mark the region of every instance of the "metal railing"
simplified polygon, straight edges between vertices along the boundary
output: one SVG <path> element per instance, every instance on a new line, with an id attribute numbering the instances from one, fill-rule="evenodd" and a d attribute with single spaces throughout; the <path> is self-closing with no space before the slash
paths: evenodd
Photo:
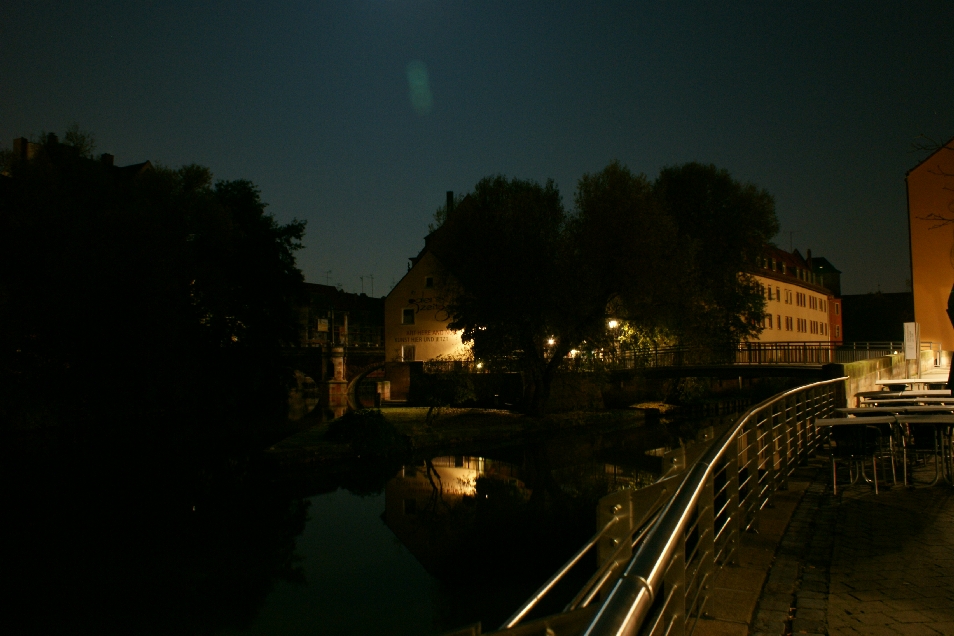
<path id="1" fill-rule="evenodd" d="M 631 349 L 625 347 L 577 353 L 565 361 L 565 369 L 573 371 L 623 370 L 630 369 L 734 364 L 741 365 L 821 365 L 833 363 L 848 363 L 887 356 L 903 351 L 903 342 L 852 342 L 840 344 L 827 341 L 750 342 L 746 341 L 721 349 L 687 346 L 677 346 Z M 423 363 L 425 373 L 447 373 L 452 372 L 475 373 L 495 371 L 516 371 L 522 367 L 513 360 L 498 360 L 491 366 L 484 366 L 472 360 L 454 361 L 434 360 Z M 922 341 L 921 351 L 939 350 L 939 343 Z"/>
<path id="2" fill-rule="evenodd" d="M 752 525 L 755 513 L 767 504 L 769 496 L 784 484 L 797 465 L 807 458 L 821 440 L 813 424 L 817 417 L 827 417 L 845 403 L 844 378 L 806 385 L 780 394 L 750 409 L 708 449 L 699 461 L 689 470 L 682 484 L 656 519 L 639 548 L 610 589 L 607 598 L 583 633 L 594 636 L 614 634 L 680 635 L 691 633 L 705 608 L 708 591 L 721 568 L 735 560 L 741 533 Z"/>
<path id="3" fill-rule="evenodd" d="M 699 460 L 684 473 L 685 455 L 672 454 L 670 476 L 645 489 L 616 491 L 603 498 L 598 506 L 598 532 L 503 625 L 500 633 L 530 633 L 531 624 L 517 625 L 542 598 L 593 546 L 599 549 L 598 569 L 561 615 L 546 618 L 547 629 L 562 624 L 580 627 L 567 632 L 596 636 L 630 634 L 682 636 L 691 633 L 705 609 L 708 591 L 723 566 L 736 560 L 741 534 L 752 526 L 756 513 L 768 503 L 769 496 L 785 484 L 797 465 L 805 460 L 821 441 L 813 420 L 833 414 L 834 409 L 845 404 L 845 377 L 788 390 L 751 408 L 708 447 Z M 602 595 L 606 600 L 601 604 L 592 602 Z"/>

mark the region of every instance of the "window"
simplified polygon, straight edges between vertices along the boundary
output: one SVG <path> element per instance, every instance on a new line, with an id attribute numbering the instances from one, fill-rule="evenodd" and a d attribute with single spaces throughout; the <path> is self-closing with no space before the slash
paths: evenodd
<path id="1" fill-rule="evenodd" d="M 776 271 L 776 259 L 773 258 L 772 261 L 772 270 L 775 271 Z"/>
<path id="2" fill-rule="evenodd" d="M 776 300 L 781 302 L 782 298 L 779 287 L 776 287 Z"/>
<path id="3" fill-rule="evenodd" d="M 835 335 L 836 339 L 840 339 L 841 335 L 841 329 L 840 325 L 836 325 L 835 328 Z"/>
<path id="4" fill-rule="evenodd" d="M 434 286 L 434 277 L 430 276 L 426 277 L 425 278 L 425 282 L 424 287 L 427 288 L 433 288 Z"/>
<path id="5" fill-rule="evenodd" d="M 415 324 L 415 313 L 413 308 L 409 308 L 407 309 L 403 309 L 402 316 L 402 324 L 407 325 L 411 325 Z"/>
<path id="6" fill-rule="evenodd" d="M 771 285 L 767 287 L 768 295 L 768 300 L 773 300 L 773 297 Z"/>
<path id="7" fill-rule="evenodd" d="M 782 328 L 782 317 L 781 315 L 777 315 L 776 317 L 777 319 L 776 323 L 780 331 Z"/>
<path id="8" fill-rule="evenodd" d="M 834 305 L 835 315 L 840 315 L 840 303 L 837 303 L 837 301 Z"/>
<path id="9" fill-rule="evenodd" d="M 770 314 L 766 316 L 766 328 L 769 329 L 773 329 L 773 316 Z"/>
<path id="10" fill-rule="evenodd" d="M 414 361 L 416 357 L 415 345 L 406 345 L 401 347 L 401 353 L 402 361 L 407 362 Z"/>
<path id="11" fill-rule="evenodd" d="M 787 265 L 784 263 L 781 264 L 781 269 L 783 274 L 787 274 Z"/>

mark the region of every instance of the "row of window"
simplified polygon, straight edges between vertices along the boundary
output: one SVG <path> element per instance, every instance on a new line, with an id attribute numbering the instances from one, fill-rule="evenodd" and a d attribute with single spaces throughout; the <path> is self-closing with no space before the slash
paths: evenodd
<path id="1" fill-rule="evenodd" d="M 826 336 L 829 335 L 829 326 L 826 322 L 818 321 L 809 321 L 808 319 L 777 315 L 768 314 L 765 319 L 765 329 L 775 329 L 805 333 L 809 333 Z M 840 328 L 836 325 L 836 337 L 840 337 Z"/>
<path id="2" fill-rule="evenodd" d="M 787 275 L 788 271 L 786 263 L 778 261 L 773 257 L 770 262 L 768 258 L 763 258 L 761 262 L 761 266 L 766 269 L 770 269 L 773 271 L 781 271 L 782 275 Z M 794 270 L 794 274 L 796 278 L 809 282 L 815 283 L 817 278 L 815 274 L 806 269 L 796 267 Z"/>
<path id="3" fill-rule="evenodd" d="M 788 289 L 784 290 L 784 298 L 781 289 L 777 286 L 773 289 L 771 285 L 761 285 L 763 296 L 770 301 L 781 301 L 785 304 L 795 304 L 801 307 L 807 307 L 821 311 L 827 311 L 827 301 L 822 298 L 808 295 L 804 293 L 798 292 L 793 295 L 792 291 Z"/>

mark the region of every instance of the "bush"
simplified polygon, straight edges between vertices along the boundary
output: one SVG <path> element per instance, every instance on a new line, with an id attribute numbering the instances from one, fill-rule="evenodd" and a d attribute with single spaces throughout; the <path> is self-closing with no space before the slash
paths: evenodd
<path id="1" fill-rule="evenodd" d="M 386 456 L 406 451 L 408 445 L 406 437 L 400 434 L 378 409 L 363 409 L 356 411 L 349 412 L 330 423 L 326 436 L 327 440 L 343 443 L 349 443 L 354 451 L 359 455 Z"/>

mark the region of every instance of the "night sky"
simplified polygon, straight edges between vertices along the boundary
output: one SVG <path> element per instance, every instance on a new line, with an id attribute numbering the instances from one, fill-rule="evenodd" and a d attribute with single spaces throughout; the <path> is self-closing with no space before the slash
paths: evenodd
<path id="1" fill-rule="evenodd" d="M 775 242 L 825 256 L 842 271 L 843 292 L 906 291 L 910 277 L 904 173 L 926 156 L 911 149 L 920 134 L 941 142 L 954 135 L 954 1 L 595 3 L 379 0 L 314 2 L 56 2 L 7 0 L 0 4 L 0 143 L 9 148 L 14 137 L 64 131 L 72 121 L 94 134 L 98 152 L 112 152 L 120 166 L 148 159 L 167 166 L 207 164 L 219 179 L 248 178 L 258 185 L 279 221 L 307 219 L 306 249 L 297 254 L 307 280 L 358 291 L 387 293 L 422 246 L 428 223 L 448 190 L 467 192 L 484 176 L 497 173 L 542 181 L 552 176 L 570 207 L 577 179 L 615 159 L 653 178 L 663 166 L 695 160 L 712 163 L 773 193 L 782 230 Z"/>

